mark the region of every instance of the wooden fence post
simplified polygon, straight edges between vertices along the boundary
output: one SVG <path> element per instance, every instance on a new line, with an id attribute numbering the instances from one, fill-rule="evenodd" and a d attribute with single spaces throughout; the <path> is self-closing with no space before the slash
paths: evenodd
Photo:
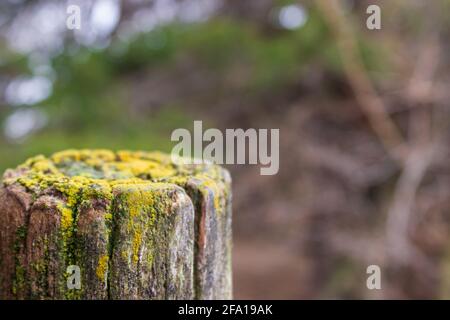
<path id="1" fill-rule="evenodd" d="M 232 298 L 231 273 L 231 182 L 228 172 L 221 167 L 209 164 L 187 164 L 173 163 L 168 155 L 152 152 L 136 152 L 120 151 L 116 153 L 106 150 L 68 150 L 48 157 L 38 156 L 30 159 L 15 169 L 6 171 L 0 189 L 0 299 L 228 299 Z"/>

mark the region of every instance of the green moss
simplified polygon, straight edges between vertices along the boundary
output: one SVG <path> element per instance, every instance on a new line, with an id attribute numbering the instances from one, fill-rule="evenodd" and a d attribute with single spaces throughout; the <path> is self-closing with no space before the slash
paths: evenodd
<path id="1" fill-rule="evenodd" d="M 18 258 L 20 253 L 23 249 L 23 244 L 25 240 L 27 234 L 27 230 L 25 226 L 20 226 L 16 231 L 16 238 L 14 244 L 15 266 L 15 272 L 13 282 L 12 291 L 15 296 L 19 291 L 23 291 L 26 283 L 26 277 L 25 266 L 22 265 Z"/>
<path id="2" fill-rule="evenodd" d="M 25 273 L 26 275 L 25 268 L 22 266 L 16 266 L 15 279 L 14 277 L 13 284 L 13 288 L 12 290 L 14 295 L 18 293 L 16 292 L 19 290 L 23 290 L 23 289 L 25 285 Z"/>
<path id="3" fill-rule="evenodd" d="M 50 260 L 49 244 L 49 240 L 45 234 L 37 238 L 35 244 L 43 247 L 43 256 L 38 260 L 30 263 L 31 268 L 33 269 L 35 273 L 32 278 L 28 279 L 28 281 L 32 282 L 34 287 L 32 291 L 31 298 L 34 299 L 41 299 L 47 297 L 48 291 L 49 262 Z"/>
<path id="4" fill-rule="evenodd" d="M 17 238 L 16 244 L 25 240 L 27 234 L 27 230 L 26 226 L 20 226 L 16 231 L 16 240 Z"/>

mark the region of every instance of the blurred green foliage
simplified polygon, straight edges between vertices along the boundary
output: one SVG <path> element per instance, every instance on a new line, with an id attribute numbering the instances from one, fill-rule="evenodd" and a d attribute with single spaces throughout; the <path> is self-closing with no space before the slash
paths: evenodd
<path id="1" fill-rule="evenodd" d="M 131 112 L 124 79 L 137 72 L 150 72 L 154 69 L 170 70 L 177 59 L 188 56 L 198 64 L 212 71 L 219 79 L 226 78 L 230 70 L 243 70 L 240 92 L 257 96 L 267 92 L 275 92 L 303 77 L 308 79 L 310 70 L 305 67 L 314 63 L 340 73 L 340 64 L 335 45 L 320 15 L 311 9 L 306 25 L 296 31 L 276 30 L 264 32 L 252 24 L 231 20 L 217 19 L 202 23 L 186 25 L 174 24 L 157 28 L 150 32 L 137 34 L 128 39 L 114 38 L 109 46 L 103 49 L 94 49 L 67 43 L 65 50 L 50 61 L 55 77 L 52 95 L 37 106 L 18 106 L 22 108 L 39 108 L 45 112 L 49 121 L 45 127 L 19 143 L 11 143 L 3 136 L 0 141 L 0 170 L 16 165 L 33 154 L 48 154 L 61 149 L 72 148 L 152 149 L 169 151 L 171 147 L 170 134 L 173 129 L 180 127 L 191 128 L 193 117 L 184 107 L 184 101 L 172 101 L 166 106 L 161 106 L 158 112 L 151 112 L 135 115 Z M 27 57 L 22 57 L 11 52 L 7 54 L 2 53 L 0 68 L 2 74 L 18 74 L 31 73 L 27 66 Z M 365 59 L 369 66 L 376 66 L 376 57 L 370 44 L 364 43 L 362 47 Z M 19 107 L 2 108 L 1 120 Z"/>

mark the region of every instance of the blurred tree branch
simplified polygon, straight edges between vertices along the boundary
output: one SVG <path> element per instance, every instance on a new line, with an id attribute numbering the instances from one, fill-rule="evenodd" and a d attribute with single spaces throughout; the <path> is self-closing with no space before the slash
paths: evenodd
<path id="1" fill-rule="evenodd" d="M 382 99 L 377 93 L 368 75 L 361 58 L 352 28 L 344 16 L 341 2 L 338 0 L 320 0 L 316 3 L 324 16 L 335 36 L 341 59 L 345 73 L 352 88 L 356 98 L 362 110 L 367 117 L 371 126 L 391 156 L 400 163 L 404 161 L 406 154 L 406 144 L 400 130 L 386 110 Z"/>
<path id="2" fill-rule="evenodd" d="M 409 229 L 417 193 L 424 177 L 435 159 L 439 146 L 436 137 L 438 132 L 433 132 L 432 114 L 432 103 L 434 99 L 433 80 L 439 64 L 439 58 L 441 50 L 436 32 L 432 32 L 428 27 L 426 31 L 427 39 L 421 42 L 421 49 L 413 76 L 405 90 L 406 100 L 411 106 L 408 126 L 409 130 L 409 137 L 403 137 L 399 128 L 386 110 L 383 101 L 376 91 L 365 69 L 360 56 L 352 27 L 344 16 L 341 2 L 337 0 L 326 1 L 319 0 L 317 4 L 335 35 L 344 70 L 361 108 L 366 115 L 373 129 L 389 153 L 400 164 L 401 174 L 396 183 L 391 203 L 388 209 L 386 227 L 385 251 L 389 262 L 392 266 L 407 265 L 412 265 L 414 261 L 416 266 L 425 271 L 430 269 L 430 263 L 427 259 L 414 245 L 409 238 Z"/>

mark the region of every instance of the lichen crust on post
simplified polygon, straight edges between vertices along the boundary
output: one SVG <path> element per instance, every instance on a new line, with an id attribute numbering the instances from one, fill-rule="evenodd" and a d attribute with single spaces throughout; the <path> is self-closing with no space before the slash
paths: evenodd
<path id="1" fill-rule="evenodd" d="M 35 156 L 16 168 L 5 171 L 0 189 L 0 299 L 228 299 L 232 297 L 231 276 L 231 180 L 227 171 L 218 166 L 210 164 L 187 164 L 182 161 L 174 163 L 170 156 L 159 152 L 92 150 L 68 150 L 48 156 Z M 74 266 L 80 270 L 73 274 Z"/>

